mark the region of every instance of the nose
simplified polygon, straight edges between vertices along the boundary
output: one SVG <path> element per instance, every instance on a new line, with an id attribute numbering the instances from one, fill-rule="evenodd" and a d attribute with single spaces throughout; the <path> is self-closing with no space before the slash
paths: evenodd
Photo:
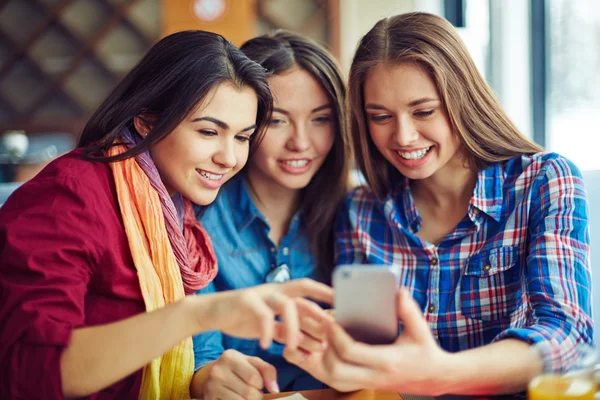
<path id="1" fill-rule="evenodd" d="M 232 168 L 236 165 L 237 161 L 235 151 L 235 145 L 232 140 L 225 139 L 220 141 L 219 147 L 213 156 L 213 161 L 224 168 Z"/>
<path id="2" fill-rule="evenodd" d="M 407 115 L 403 115 L 398 118 L 397 122 L 396 131 L 393 137 L 394 142 L 398 145 L 403 147 L 408 146 L 414 142 L 418 139 L 419 135 L 417 128 L 414 123 L 411 117 Z"/>
<path id="3" fill-rule="evenodd" d="M 291 130 L 291 135 L 288 140 L 286 144 L 287 149 L 291 151 L 298 152 L 303 152 L 309 149 L 311 145 L 308 129 L 306 124 L 299 123 L 293 125 Z"/>

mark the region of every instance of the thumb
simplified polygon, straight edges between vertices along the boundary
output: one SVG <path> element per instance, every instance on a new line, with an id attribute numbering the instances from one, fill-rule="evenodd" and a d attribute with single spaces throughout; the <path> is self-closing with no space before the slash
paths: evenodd
<path id="1" fill-rule="evenodd" d="M 277 382 L 277 372 L 274 366 L 268 363 L 257 357 L 249 357 L 248 359 L 249 363 L 257 369 L 260 373 L 262 377 L 264 385 L 267 390 L 272 393 L 279 393 L 279 388 Z"/>
<path id="2" fill-rule="evenodd" d="M 417 303 L 406 289 L 402 288 L 398 291 L 397 300 L 397 307 L 398 317 L 403 323 L 404 327 L 403 336 L 404 334 L 408 335 L 414 339 L 418 339 L 418 340 L 430 337 L 431 333 L 430 329 Z"/>

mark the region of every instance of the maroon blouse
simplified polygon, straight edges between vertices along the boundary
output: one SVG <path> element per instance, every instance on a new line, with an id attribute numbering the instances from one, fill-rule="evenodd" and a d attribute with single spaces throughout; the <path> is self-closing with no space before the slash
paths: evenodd
<path id="1" fill-rule="evenodd" d="M 17 189 L 0 209 L 0 399 L 61 398 L 60 356 L 70 340 L 72 329 L 109 323 L 144 312 L 145 308 L 121 217 L 111 170 L 109 165 L 82 160 L 78 149 L 54 161 L 34 178 Z M 92 399 L 138 399 L 142 369 L 88 398 Z"/>

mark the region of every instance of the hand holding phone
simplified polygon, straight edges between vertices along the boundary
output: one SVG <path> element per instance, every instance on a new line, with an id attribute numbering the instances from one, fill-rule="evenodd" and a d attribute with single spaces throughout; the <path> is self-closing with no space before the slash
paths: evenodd
<path id="1" fill-rule="evenodd" d="M 356 265 L 343 265 L 336 268 L 333 275 L 333 285 L 335 292 L 335 319 L 354 339 L 370 344 L 391 344 L 398 338 L 397 296 L 399 285 L 399 274 L 395 266 L 369 265 Z"/>

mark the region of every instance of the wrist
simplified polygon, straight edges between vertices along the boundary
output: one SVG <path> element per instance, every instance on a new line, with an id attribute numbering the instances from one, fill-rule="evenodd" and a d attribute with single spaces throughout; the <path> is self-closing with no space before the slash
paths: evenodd
<path id="1" fill-rule="evenodd" d="M 180 301 L 185 320 L 187 322 L 186 331 L 190 337 L 203 332 L 215 329 L 212 325 L 214 323 L 213 318 L 209 315 L 210 313 L 212 296 L 189 295 Z"/>
<path id="2" fill-rule="evenodd" d="M 190 392 L 193 397 L 204 397 L 206 384 L 209 379 L 209 374 L 215 362 L 216 361 L 212 361 L 199 369 L 194 373 L 191 384 Z"/>
<path id="3" fill-rule="evenodd" d="M 465 367 L 461 365 L 461 353 L 450 353 L 442 350 L 437 363 L 437 368 L 434 369 L 436 373 L 434 385 L 437 391 L 436 395 L 440 395 L 456 393 L 460 386 L 464 384 L 464 380 L 462 377 L 465 371 Z"/>

